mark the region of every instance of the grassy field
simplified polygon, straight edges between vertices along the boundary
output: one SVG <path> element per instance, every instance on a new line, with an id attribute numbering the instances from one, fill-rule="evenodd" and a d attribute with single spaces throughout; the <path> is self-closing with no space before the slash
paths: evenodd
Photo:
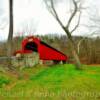
<path id="1" fill-rule="evenodd" d="M 18 75 L 5 72 L 0 72 L 0 100 L 100 100 L 100 67 L 98 66 L 88 66 L 84 65 L 85 69 L 81 71 L 75 69 L 74 65 L 68 64 L 64 64 L 66 65 L 57 65 L 48 67 L 44 66 L 37 66 L 33 68 L 25 68 L 22 70 L 20 70 L 20 77 L 18 77 L 16 76 Z"/>

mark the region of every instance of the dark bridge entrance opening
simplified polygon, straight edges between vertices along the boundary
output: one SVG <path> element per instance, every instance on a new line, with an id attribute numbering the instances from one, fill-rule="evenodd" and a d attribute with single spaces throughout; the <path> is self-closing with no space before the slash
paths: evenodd
<path id="1" fill-rule="evenodd" d="M 26 50 L 31 50 L 35 52 L 38 52 L 38 48 L 37 44 L 33 42 L 30 42 L 26 44 L 25 49 Z"/>

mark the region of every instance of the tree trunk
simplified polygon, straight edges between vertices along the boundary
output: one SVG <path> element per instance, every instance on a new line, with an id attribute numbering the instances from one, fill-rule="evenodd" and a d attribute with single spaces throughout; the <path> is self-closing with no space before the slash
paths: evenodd
<path id="1" fill-rule="evenodd" d="M 63 28 L 67 35 L 70 43 L 71 49 L 72 54 L 76 64 L 75 64 L 77 69 L 82 69 L 82 66 L 78 55 L 77 50 L 75 46 L 75 44 L 73 40 L 70 32 L 64 27 Z"/>
<path id="2" fill-rule="evenodd" d="M 73 44 L 71 44 L 72 54 L 74 58 L 76 64 L 76 68 L 79 69 L 83 69 L 81 67 L 81 63 L 77 52 L 76 49 L 73 48 L 75 48 Z M 71 42 L 71 41 L 70 40 L 70 42 Z"/>
<path id="3" fill-rule="evenodd" d="M 7 56 L 8 58 L 6 62 L 7 62 L 7 66 L 11 71 L 13 67 L 12 66 L 11 60 L 12 52 L 12 46 L 13 32 L 13 0 L 9 0 L 9 31 L 7 43 Z"/>
<path id="4" fill-rule="evenodd" d="M 12 46 L 13 32 L 13 0 L 9 0 L 9 32 L 7 44 L 7 56 L 10 57 L 11 57 L 12 53 Z"/>

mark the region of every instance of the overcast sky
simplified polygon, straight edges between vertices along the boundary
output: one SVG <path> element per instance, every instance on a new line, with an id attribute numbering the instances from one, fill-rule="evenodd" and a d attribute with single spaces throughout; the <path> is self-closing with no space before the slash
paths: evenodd
<path id="1" fill-rule="evenodd" d="M 29 31 L 28 35 L 29 34 L 43 34 L 54 33 L 58 33 L 65 34 L 59 25 L 52 16 L 45 8 L 44 4 L 43 4 L 42 0 L 14 0 L 14 34 L 19 32 L 20 36 L 21 35 L 23 31 Z M 0 39 L 7 39 L 8 34 L 9 20 L 9 5 L 8 1 L 10 0 L 0 0 Z M 60 3 L 58 6 L 57 11 L 58 11 L 60 16 L 63 23 L 66 22 L 66 18 L 69 17 L 69 13 L 67 11 L 70 8 L 70 4 L 69 6 L 70 0 L 65 0 L 66 2 L 66 4 Z M 84 6 L 89 7 L 93 8 L 91 9 L 99 8 L 100 2 L 100 0 L 85 0 L 84 5 Z M 86 27 L 81 26 L 78 30 L 74 32 L 74 35 L 83 35 L 89 31 Z M 81 24 L 88 24 L 88 11 L 83 11 L 82 17 L 81 20 Z M 72 26 L 74 26 L 77 20 L 77 18 L 76 17 L 72 24 Z M 66 17 L 66 14 L 65 16 L 66 12 L 68 13 Z M 93 7 L 90 6 L 94 5 L 93 6 Z M 19 34 L 15 34 L 17 35 Z"/>

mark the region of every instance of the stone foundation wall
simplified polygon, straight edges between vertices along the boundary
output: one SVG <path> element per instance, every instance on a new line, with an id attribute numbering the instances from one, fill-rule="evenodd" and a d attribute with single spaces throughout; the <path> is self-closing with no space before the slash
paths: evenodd
<path id="1" fill-rule="evenodd" d="M 12 59 L 12 65 L 16 67 L 32 67 L 38 64 L 39 62 L 39 54 L 34 52 L 34 53 L 29 54 L 25 54 L 20 57 L 15 57 L 17 58 Z"/>

